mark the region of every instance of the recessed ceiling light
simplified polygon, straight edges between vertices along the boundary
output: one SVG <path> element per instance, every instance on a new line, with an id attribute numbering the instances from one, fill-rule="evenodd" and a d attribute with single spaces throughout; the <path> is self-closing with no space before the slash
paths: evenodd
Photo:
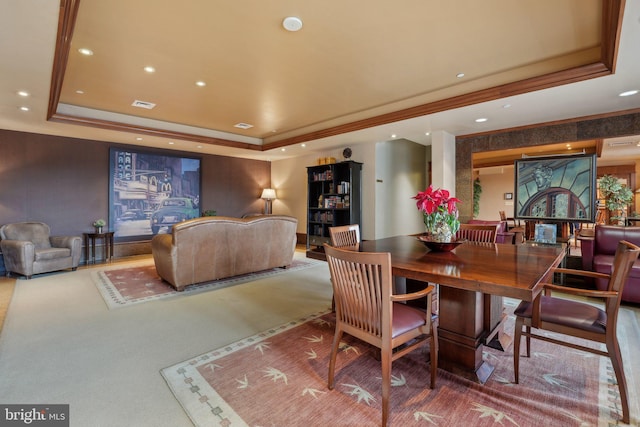
<path id="1" fill-rule="evenodd" d="M 284 152 L 286 151 L 286 148 L 281 148 L 281 151 Z"/>
<path id="2" fill-rule="evenodd" d="M 619 94 L 619 96 L 624 97 L 634 95 L 638 93 L 638 90 L 629 90 L 631 91 L 626 91 Z"/>
<path id="3" fill-rule="evenodd" d="M 87 48 L 81 48 L 77 50 L 82 54 L 82 55 L 89 56 L 93 55 L 93 51 Z"/>
<path id="4" fill-rule="evenodd" d="M 30 94 L 27 92 L 22 90 L 17 92 L 18 95 L 24 97 L 28 97 Z"/>
<path id="5" fill-rule="evenodd" d="M 169 141 L 168 143 L 169 145 L 173 145 L 176 144 L 172 141 Z"/>
<path id="6" fill-rule="evenodd" d="M 479 118 L 474 121 L 478 123 L 486 122 L 489 119 L 485 118 Z"/>
<path id="7" fill-rule="evenodd" d="M 202 148 L 202 145 L 197 145 L 197 148 L 200 149 Z"/>
<path id="8" fill-rule="evenodd" d="M 398 136 L 396 134 L 392 134 L 391 137 L 391 138 L 395 138 Z"/>
<path id="9" fill-rule="evenodd" d="M 136 137 L 137 142 L 138 141 L 142 141 L 144 139 L 141 137 Z"/>
<path id="10" fill-rule="evenodd" d="M 463 73 L 459 73 L 455 76 L 458 78 L 462 78 L 466 75 Z"/>
<path id="11" fill-rule="evenodd" d="M 296 17 L 285 17 L 282 24 L 287 31 L 294 32 L 298 31 L 302 28 L 303 24 L 300 18 Z"/>
<path id="12" fill-rule="evenodd" d="M 502 107 L 505 109 L 510 108 L 511 106 L 511 104 L 504 104 Z"/>
<path id="13" fill-rule="evenodd" d="M 195 83 L 197 86 L 202 87 L 206 86 L 206 82 L 202 81 L 196 81 L 196 83 Z"/>
<path id="14" fill-rule="evenodd" d="M 83 94 L 86 93 L 82 90 L 76 90 L 75 93 L 78 94 Z"/>
<path id="15" fill-rule="evenodd" d="M 303 148 L 307 147 L 306 146 L 306 144 L 302 143 L 301 146 Z"/>
<path id="16" fill-rule="evenodd" d="M 234 127 L 242 129 L 249 129 L 253 127 L 253 125 L 246 123 L 242 123 L 242 122 L 234 125 Z"/>
<path id="17" fill-rule="evenodd" d="M 22 106 L 18 108 L 22 111 L 28 112 L 29 110 L 30 112 L 30 108 L 25 106 Z"/>
<path id="18" fill-rule="evenodd" d="M 425 132 L 425 135 L 428 136 L 430 135 L 430 132 Z"/>
<path id="19" fill-rule="evenodd" d="M 144 69 L 145 72 L 149 73 L 153 73 L 157 70 L 152 66 L 145 66 Z"/>

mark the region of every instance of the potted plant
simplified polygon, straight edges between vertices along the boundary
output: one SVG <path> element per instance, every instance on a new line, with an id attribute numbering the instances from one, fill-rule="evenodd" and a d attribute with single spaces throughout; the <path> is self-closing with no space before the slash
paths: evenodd
<path id="1" fill-rule="evenodd" d="M 423 213 L 424 223 L 429 234 L 432 239 L 437 242 L 451 242 L 453 238 L 460 226 L 460 222 L 458 218 L 458 210 L 456 204 L 461 200 L 450 196 L 450 191 L 439 188 L 435 190 L 431 184 L 426 190 L 417 194 L 413 199 L 417 200 L 416 204 L 419 211 Z"/>
<path id="2" fill-rule="evenodd" d="M 98 219 L 93 222 L 93 225 L 96 231 L 96 233 L 101 234 L 102 234 L 102 229 L 106 224 L 105 220 L 103 219 Z"/>
<path id="3" fill-rule="evenodd" d="M 605 200 L 605 206 L 610 213 L 610 220 L 616 220 L 619 224 L 621 221 L 624 225 L 624 220 L 626 209 L 633 199 L 633 193 L 627 186 L 622 184 L 618 178 L 610 175 L 605 175 L 598 180 L 598 188 L 601 195 Z"/>

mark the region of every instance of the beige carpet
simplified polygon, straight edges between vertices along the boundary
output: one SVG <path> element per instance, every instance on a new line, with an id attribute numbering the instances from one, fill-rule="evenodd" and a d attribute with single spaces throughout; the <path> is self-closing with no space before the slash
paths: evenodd
<path id="1" fill-rule="evenodd" d="M 92 279 L 92 273 L 106 265 L 37 277 L 30 280 L 18 280 L 0 338 L 0 399 L 3 404 L 48 403 L 70 404 L 72 427 L 147 427 L 187 427 L 193 425 L 166 385 L 160 370 L 190 357 L 228 344 L 266 329 L 331 307 L 331 287 L 326 263 L 316 267 L 267 278 L 219 290 L 132 306 L 123 310 L 108 310 Z M 148 264 L 148 258 L 128 263 L 116 262 L 109 266 L 115 268 Z"/>
<path id="2" fill-rule="evenodd" d="M 327 309 L 332 301 L 328 270 L 324 264 L 306 270 L 264 279 L 215 291 L 132 306 L 124 310 L 108 310 L 92 279 L 92 273 L 106 266 L 100 265 L 80 270 L 39 276 L 31 280 L 18 280 L 0 336 L 0 400 L 4 403 L 70 403 L 71 427 L 154 426 L 189 427 L 193 424 L 159 373 L 162 369 L 227 346 L 258 333 Z M 638 404 L 640 372 L 640 341 L 637 336 L 640 309 L 627 307 L 622 310 L 634 320 L 635 335 L 622 343 L 628 382 L 632 391 L 631 412 L 635 425 L 639 424 L 640 410 Z M 113 262 L 109 268 L 149 264 L 149 257 L 131 262 Z M 448 425 L 441 419 L 437 424 L 424 425 Z M 261 401 L 251 403 L 260 409 Z M 291 411 L 290 415 L 294 420 L 297 414 Z"/>
<path id="3" fill-rule="evenodd" d="M 197 426 L 370 426 L 380 425 L 381 395 L 380 363 L 374 356 L 376 350 L 346 335 L 337 360 L 336 387 L 332 392 L 326 386 L 328 361 L 333 331 L 333 315 L 308 317 L 273 328 L 248 338 L 187 360 L 162 371 L 171 389 Z M 620 417 L 620 402 L 613 371 L 608 359 L 534 340 L 532 358 L 522 358 L 520 385 L 513 384 L 512 349 L 504 352 L 486 348 L 483 358 L 497 368 L 485 385 L 480 385 L 439 369 L 437 389 L 429 390 L 428 352 L 417 351 L 393 363 L 390 424 L 401 426 L 442 425 L 461 426 L 580 426 L 615 425 Z M 634 317 L 625 312 L 621 324 L 621 340 L 639 339 L 633 324 Z M 638 399 L 634 389 L 631 399 Z M 515 301 L 508 306 L 514 309 Z"/>

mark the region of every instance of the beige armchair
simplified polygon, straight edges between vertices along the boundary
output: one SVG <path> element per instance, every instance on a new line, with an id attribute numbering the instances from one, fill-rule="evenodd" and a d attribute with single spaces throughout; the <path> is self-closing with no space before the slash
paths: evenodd
<path id="1" fill-rule="evenodd" d="M 79 264 L 82 248 L 82 239 L 78 236 L 50 236 L 50 229 L 48 225 L 40 222 L 24 222 L 3 225 L 0 229 L 0 246 L 8 276 L 12 273 L 24 275 L 29 280 L 33 274 L 69 269 L 76 270 Z"/>

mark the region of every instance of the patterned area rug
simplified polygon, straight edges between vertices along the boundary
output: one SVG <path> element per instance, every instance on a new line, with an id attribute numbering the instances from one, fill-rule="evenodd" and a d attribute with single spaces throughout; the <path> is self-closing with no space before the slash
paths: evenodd
<path id="1" fill-rule="evenodd" d="M 283 325 L 167 368 L 161 372 L 174 394 L 196 426 L 377 426 L 381 419 L 381 392 L 380 363 L 373 355 L 373 349 L 346 335 L 337 361 L 335 390 L 329 391 L 326 385 L 329 353 L 334 327 L 332 314 L 323 313 Z M 407 426 L 592 426 L 617 424 L 621 410 L 614 374 L 608 359 L 535 340 L 532 344 L 532 358 L 521 358 L 520 384 L 513 384 L 513 354 L 511 348 L 504 352 L 488 348 L 483 357 L 497 368 L 485 385 L 480 385 L 439 369 L 436 389 L 429 389 L 428 350 L 417 350 L 393 363 L 392 379 L 390 425 Z M 510 316 L 508 323 L 513 327 L 514 317 Z"/>
<path id="2" fill-rule="evenodd" d="M 300 257 L 295 257 L 290 267 L 286 269 L 276 268 L 192 285 L 185 288 L 182 292 L 178 292 L 169 284 L 161 279 L 156 272 L 154 264 L 120 269 L 100 270 L 93 275 L 96 285 L 109 308 L 123 307 L 146 302 L 182 295 L 187 295 L 219 289 L 268 277 L 305 269 L 326 263 L 317 260 Z"/>

